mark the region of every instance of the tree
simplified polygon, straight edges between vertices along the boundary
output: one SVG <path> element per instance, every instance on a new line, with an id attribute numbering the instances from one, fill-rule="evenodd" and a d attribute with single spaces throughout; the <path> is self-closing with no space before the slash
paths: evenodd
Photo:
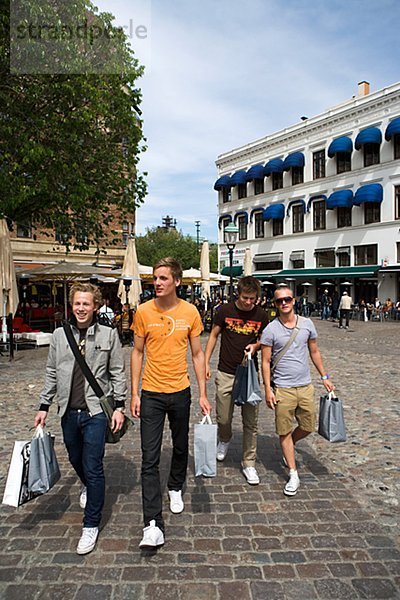
<path id="1" fill-rule="evenodd" d="M 152 265 L 160 259 L 168 256 L 172 256 L 181 262 L 183 269 L 187 269 L 191 267 L 199 268 L 200 255 L 197 249 L 197 242 L 189 235 L 184 236 L 183 233 L 173 229 L 166 230 L 159 227 L 154 227 L 147 230 L 145 235 L 136 237 L 136 245 L 139 263 L 147 265 Z"/>
<path id="2" fill-rule="evenodd" d="M 112 15 L 98 12 L 88 0 L 75 0 L 68 2 L 53 0 L 34 0 L 16 3 L 22 13 L 17 15 L 17 25 L 25 31 L 24 43 L 17 43 L 14 24 L 11 30 L 7 2 L 0 0 L 1 11 L 0 28 L 0 215 L 21 223 L 31 220 L 37 227 L 55 230 L 67 248 L 74 242 L 74 248 L 86 249 L 92 244 L 101 247 L 109 237 L 110 225 L 117 210 L 122 221 L 144 200 L 146 185 L 137 168 L 140 152 L 144 150 L 141 122 L 138 116 L 141 94 L 136 84 L 143 72 L 121 31 L 112 26 Z M 29 24 L 36 23 L 45 6 L 46 23 L 61 23 L 64 28 L 84 21 L 88 31 L 95 26 L 107 33 L 97 42 L 76 36 L 62 40 L 64 44 L 39 44 L 29 37 Z M 54 37 L 63 31 L 53 30 Z M 13 52 L 10 56 L 10 38 Z"/>

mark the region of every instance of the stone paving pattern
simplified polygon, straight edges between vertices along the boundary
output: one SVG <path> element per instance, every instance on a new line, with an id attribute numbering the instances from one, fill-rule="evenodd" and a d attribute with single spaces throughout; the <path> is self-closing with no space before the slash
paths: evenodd
<path id="1" fill-rule="evenodd" d="M 59 421 L 53 406 L 48 419 L 48 429 L 56 435 L 56 449 L 63 477 L 51 492 L 17 509 L 1 505 L 0 592 L 1 600 L 125 600 L 229 600 L 238 598 L 242 600 L 400 598 L 400 548 L 398 499 L 400 490 L 399 397 L 400 380 L 398 364 L 399 323 L 352 323 L 350 330 L 339 330 L 336 324 L 315 320 L 326 367 L 336 383 L 338 395 L 343 399 L 349 440 L 344 444 L 330 444 L 316 434 L 299 444 L 298 452 L 301 487 L 296 497 L 288 498 L 281 493 L 286 479 L 271 411 L 264 404 L 261 409 L 257 467 L 262 481 L 259 486 L 249 487 L 240 471 L 241 427 L 239 410 L 235 411 L 235 435 L 225 462 L 219 465 L 216 479 L 195 478 L 190 456 L 184 514 L 169 514 L 165 493 L 166 545 L 157 552 L 140 552 L 138 546 L 142 532 L 139 428 L 129 433 L 120 445 L 108 446 L 105 461 L 107 489 L 102 529 L 95 552 L 83 557 L 74 552 L 80 535 L 82 512 L 78 504 L 79 485 L 63 449 Z M 6 357 L 0 357 L 0 448 L 0 493 L 2 497 L 14 439 L 30 439 L 34 412 L 43 380 L 47 349 L 20 350 L 11 364 Z M 169 431 L 166 425 L 161 467 L 162 482 L 165 488 L 170 457 Z M 200 420 L 194 385 L 192 423 Z M 323 389 L 314 371 L 318 395 Z M 214 385 L 209 384 L 209 397 L 214 398 Z M 124 350 L 128 365 L 130 351 Z"/>

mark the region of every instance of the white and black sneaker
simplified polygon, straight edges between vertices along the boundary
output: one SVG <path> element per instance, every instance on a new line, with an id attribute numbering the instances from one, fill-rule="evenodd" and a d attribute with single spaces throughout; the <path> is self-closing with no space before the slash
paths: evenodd
<path id="1" fill-rule="evenodd" d="M 98 537 L 99 529 L 98 527 L 83 527 L 82 534 L 80 539 L 76 550 L 77 554 L 82 555 L 86 554 L 90 552 L 94 549 Z"/>
<path id="2" fill-rule="evenodd" d="M 286 484 L 284 488 L 284 494 L 288 496 L 292 496 L 296 495 L 297 492 L 300 485 L 300 481 L 297 470 L 290 469 L 289 474 L 289 479 Z"/>

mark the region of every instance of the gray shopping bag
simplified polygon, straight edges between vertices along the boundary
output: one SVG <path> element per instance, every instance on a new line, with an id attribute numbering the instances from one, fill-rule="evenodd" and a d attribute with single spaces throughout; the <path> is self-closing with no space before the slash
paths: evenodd
<path id="1" fill-rule="evenodd" d="M 217 473 L 216 459 L 217 439 L 217 425 L 212 423 L 210 416 L 208 414 L 204 416 L 201 422 L 194 425 L 194 454 L 195 476 L 215 477 Z"/>
<path id="2" fill-rule="evenodd" d="M 320 397 L 319 423 L 318 432 L 321 436 L 331 442 L 344 442 L 347 438 L 344 418 L 342 401 L 335 396 L 334 392 L 330 392 L 330 393 Z"/>
<path id="3" fill-rule="evenodd" d="M 251 352 L 245 354 L 245 356 L 241 364 L 237 366 L 232 391 L 232 399 L 236 406 L 241 406 L 245 404 L 250 404 L 255 406 L 260 403 L 262 399 L 260 386 L 257 371 L 253 360 L 251 356 Z"/>
<path id="4" fill-rule="evenodd" d="M 43 428 L 39 425 L 36 430 L 35 436 L 31 442 L 29 467 L 28 476 L 28 491 L 38 495 L 47 493 L 60 478 L 60 472 L 54 448 L 54 437 L 49 433 L 44 433 Z"/>

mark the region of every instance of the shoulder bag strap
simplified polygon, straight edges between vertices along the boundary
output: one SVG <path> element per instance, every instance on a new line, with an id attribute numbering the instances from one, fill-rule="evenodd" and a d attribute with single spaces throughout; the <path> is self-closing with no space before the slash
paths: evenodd
<path id="1" fill-rule="evenodd" d="M 304 320 L 304 318 L 300 316 L 297 316 L 296 323 L 295 327 L 294 327 L 290 337 L 285 345 L 282 349 L 277 355 L 273 364 L 270 368 L 271 376 L 278 364 L 296 338 L 300 330 L 302 324 Z"/>
<path id="2" fill-rule="evenodd" d="M 63 328 L 73 353 L 77 362 L 89 384 L 95 393 L 98 398 L 102 398 L 104 394 L 100 386 L 97 382 L 90 368 L 79 350 L 78 346 L 74 337 L 70 326 L 68 322 L 64 321 L 63 324 Z"/>

